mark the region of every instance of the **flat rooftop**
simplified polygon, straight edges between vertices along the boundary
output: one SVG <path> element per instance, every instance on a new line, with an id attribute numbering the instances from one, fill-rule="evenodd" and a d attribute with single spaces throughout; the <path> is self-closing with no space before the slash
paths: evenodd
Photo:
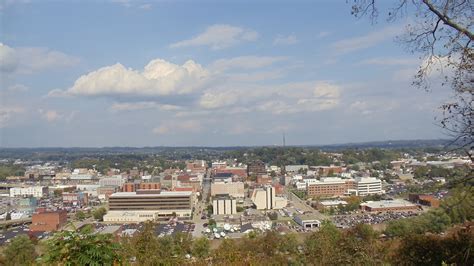
<path id="1" fill-rule="evenodd" d="M 325 206 L 340 205 L 338 204 L 346 205 L 347 203 L 346 201 L 338 200 L 335 200 L 331 201 L 321 201 L 320 204 Z"/>
<path id="2" fill-rule="evenodd" d="M 151 194 L 138 194 L 135 192 L 117 192 L 110 195 L 110 197 L 155 197 L 178 196 L 189 196 L 193 193 L 190 191 L 160 191 L 162 192 Z"/>
<path id="3" fill-rule="evenodd" d="M 416 207 L 416 205 L 408 201 L 399 199 L 397 199 L 393 200 L 373 201 L 369 201 L 365 203 L 362 203 L 361 206 L 367 206 L 371 208 L 388 208 L 407 207 Z"/>

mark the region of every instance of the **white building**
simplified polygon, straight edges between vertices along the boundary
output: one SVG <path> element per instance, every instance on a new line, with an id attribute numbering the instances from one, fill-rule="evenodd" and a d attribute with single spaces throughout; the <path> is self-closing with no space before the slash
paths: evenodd
<path id="1" fill-rule="evenodd" d="M 357 193 L 360 196 L 364 196 L 374 194 L 381 194 L 385 192 L 382 189 L 382 187 L 381 180 L 374 177 L 361 177 L 356 179 Z"/>
<path id="2" fill-rule="evenodd" d="M 243 182 L 232 182 L 228 183 L 224 182 L 215 182 L 211 184 L 211 196 L 214 196 L 222 194 L 227 194 L 232 197 L 235 198 L 244 198 L 245 191 Z"/>
<path id="3" fill-rule="evenodd" d="M 306 190 L 307 188 L 307 184 L 305 182 L 299 181 L 295 183 L 296 189 L 299 190 Z"/>
<path id="4" fill-rule="evenodd" d="M 192 207 L 193 203 L 192 192 L 187 191 L 179 192 L 157 191 L 150 192 L 149 190 L 138 190 L 135 192 L 119 192 L 112 194 L 109 198 L 109 211 L 104 217 L 104 222 L 109 222 L 126 223 L 130 222 L 134 223 L 148 221 L 146 220 L 167 219 L 175 214 L 177 218 L 189 219 L 192 214 Z"/>
<path id="5" fill-rule="evenodd" d="M 232 215 L 237 213 L 236 205 L 237 203 L 235 199 L 227 198 L 215 198 L 217 199 L 213 199 L 213 214 L 216 215 Z"/>
<path id="6" fill-rule="evenodd" d="M 48 187 L 40 186 L 33 186 L 29 187 L 18 187 L 10 188 L 10 197 L 25 196 L 31 196 L 35 197 L 40 198 L 47 195 L 48 193 Z"/>
<path id="7" fill-rule="evenodd" d="M 252 196 L 252 201 L 256 207 L 256 208 L 260 210 L 281 209 L 287 206 L 287 200 L 284 198 L 275 196 L 275 188 L 271 186 L 265 186 L 267 187 L 254 189 Z"/>
<path id="8" fill-rule="evenodd" d="M 99 181 L 99 185 L 102 187 L 110 186 L 115 187 L 121 187 L 125 182 L 121 175 L 117 175 L 119 176 L 107 177 L 101 178 Z"/>
<path id="9" fill-rule="evenodd" d="M 75 186 L 78 191 L 81 191 L 88 194 L 90 196 L 98 196 L 97 189 L 101 186 L 98 184 L 79 184 Z"/>
<path id="10" fill-rule="evenodd" d="M 312 217 L 304 215 L 298 215 L 294 216 L 294 221 L 298 224 L 305 229 L 311 229 L 320 227 L 321 223 L 319 220 L 315 219 Z"/>
<path id="11" fill-rule="evenodd" d="M 228 164 L 224 161 L 215 161 L 217 162 L 212 162 L 212 168 L 225 168 L 227 165 Z"/>
<path id="12" fill-rule="evenodd" d="M 72 175 L 71 173 L 70 179 L 73 180 L 91 180 L 96 178 L 92 175 L 88 174 L 77 174 L 73 173 Z"/>
<path id="13" fill-rule="evenodd" d="M 285 171 L 288 172 L 298 172 L 300 170 L 308 170 L 309 168 L 309 166 L 307 165 L 289 165 L 285 166 Z"/>

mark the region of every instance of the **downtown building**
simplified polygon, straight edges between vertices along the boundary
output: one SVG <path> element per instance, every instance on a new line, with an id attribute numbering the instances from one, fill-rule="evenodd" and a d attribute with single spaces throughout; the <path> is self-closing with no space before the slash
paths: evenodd
<path id="1" fill-rule="evenodd" d="M 213 209 L 213 215 L 232 215 L 237 213 L 237 209 L 236 208 L 237 204 L 236 200 L 227 195 L 218 195 L 213 199 L 212 203 Z"/>
<path id="2" fill-rule="evenodd" d="M 42 186 L 32 186 L 28 187 L 14 187 L 9 190 L 10 197 L 28 197 L 33 196 L 31 197 L 41 198 L 48 195 L 49 192 L 48 187 Z"/>
<path id="3" fill-rule="evenodd" d="M 271 186 L 266 186 L 262 188 L 258 188 L 254 189 L 252 195 L 251 199 L 257 210 L 266 210 L 281 209 L 287 206 L 287 201 L 285 198 L 276 196 L 275 187 Z"/>
<path id="4" fill-rule="evenodd" d="M 129 223 L 136 223 L 151 220 L 166 219 L 174 215 L 179 218 L 187 219 L 191 217 L 193 200 L 192 192 L 186 191 L 173 192 L 156 190 L 138 190 L 135 192 L 118 192 L 109 196 L 109 211 L 104 217 L 104 222 Z"/>
<path id="5" fill-rule="evenodd" d="M 369 195 L 378 194 L 383 194 L 381 180 L 374 177 L 362 177 L 354 179 L 343 179 L 335 177 L 327 177 L 325 178 L 321 178 L 318 183 L 315 181 L 307 184 L 307 195 L 313 197 L 337 197 L 349 195 L 365 196 Z"/>

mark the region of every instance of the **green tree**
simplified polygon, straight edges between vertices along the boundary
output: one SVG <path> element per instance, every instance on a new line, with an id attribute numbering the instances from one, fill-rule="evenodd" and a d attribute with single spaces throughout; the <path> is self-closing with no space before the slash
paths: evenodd
<path id="1" fill-rule="evenodd" d="M 14 238 L 5 248 L 3 252 L 4 257 L 6 258 L 5 262 L 4 262 L 6 266 L 25 265 L 33 265 L 37 255 L 35 250 L 35 246 L 32 242 L 27 235 L 21 235 Z"/>
<path id="2" fill-rule="evenodd" d="M 444 200 L 442 202 L 441 206 L 449 216 L 453 223 L 462 223 L 466 221 L 472 221 L 474 218 L 474 189 L 472 186 L 464 187 L 460 186 L 455 188 L 450 191 L 450 196 Z"/>
<path id="3" fill-rule="evenodd" d="M 414 178 L 422 180 L 427 178 L 429 173 L 429 168 L 424 166 L 419 166 L 421 167 L 417 167 L 414 171 Z"/>
<path id="4" fill-rule="evenodd" d="M 389 222 L 387 227 L 385 230 L 385 234 L 392 237 L 396 236 L 401 237 L 407 236 L 413 234 L 423 234 L 427 232 L 436 233 L 440 233 L 446 230 L 451 223 L 450 217 L 441 209 L 433 209 L 416 217 L 405 219 L 394 220 Z"/>
<path id="5" fill-rule="evenodd" d="M 321 226 L 320 230 L 311 234 L 305 239 L 304 244 L 304 253 L 308 262 L 313 262 L 319 265 L 329 265 L 334 263 L 339 255 L 339 247 L 338 243 L 342 236 L 341 232 L 331 223 L 328 221 L 324 221 Z"/>
<path id="6" fill-rule="evenodd" d="M 370 225 L 364 224 L 359 224 L 344 233 L 344 237 L 340 238 L 339 245 L 341 249 L 340 256 L 336 257 L 338 264 L 343 265 L 343 264 L 362 265 L 379 265 L 383 264 L 384 255 L 384 251 L 377 239 L 378 233 L 375 232 Z"/>
<path id="7" fill-rule="evenodd" d="M 229 264 L 234 265 L 239 264 L 243 264 L 243 260 L 245 259 L 241 254 L 239 247 L 233 239 L 224 239 L 221 243 L 218 248 L 213 251 L 211 256 L 213 264 L 218 265 L 225 265 Z"/>
<path id="8" fill-rule="evenodd" d="M 210 255 L 210 244 L 208 239 L 204 237 L 201 237 L 193 241 L 192 246 L 192 255 L 200 259 L 205 258 Z"/>
<path id="9" fill-rule="evenodd" d="M 213 219 L 209 219 L 208 225 L 210 226 L 208 227 L 215 227 L 216 225 L 216 221 Z"/>
<path id="10" fill-rule="evenodd" d="M 155 225 L 151 222 L 146 222 L 142 230 L 132 238 L 124 238 L 122 242 L 125 251 L 127 249 L 127 257 L 134 257 L 138 265 L 157 265 L 159 262 L 159 258 L 155 253 L 160 249 L 160 245 L 154 231 Z"/>
<path id="11" fill-rule="evenodd" d="M 107 209 L 103 207 L 99 207 L 101 208 L 96 209 L 93 211 L 93 215 L 94 219 L 101 221 L 102 221 L 104 216 L 107 212 Z"/>
<path id="12" fill-rule="evenodd" d="M 112 265 L 122 262 L 121 250 L 122 246 L 118 243 L 114 242 L 111 234 L 95 234 L 89 231 L 63 231 L 55 234 L 53 236 L 46 244 L 46 248 L 45 252 L 40 259 L 41 263 L 47 265 Z"/>
<path id="13" fill-rule="evenodd" d="M 404 238 L 403 239 L 393 259 L 394 265 L 442 265 L 443 259 L 442 245 L 440 239 L 432 234 L 428 236 L 424 235 L 415 234 L 413 235 L 409 235 Z"/>
<path id="14" fill-rule="evenodd" d="M 86 218 L 86 214 L 82 211 L 77 211 L 75 215 L 75 218 L 81 221 L 85 219 Z"/>
<path id="15" fill-rule="evenodd" d="M 61 189 L 57 189 L 52 193 L 54 193 L 54 197 L 58 197 L 57 198 L 62 196 L 63 191 Z"/>

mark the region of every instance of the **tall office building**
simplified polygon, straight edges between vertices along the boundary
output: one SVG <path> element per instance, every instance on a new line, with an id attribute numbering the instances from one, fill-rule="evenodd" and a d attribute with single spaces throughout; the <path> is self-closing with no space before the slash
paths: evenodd
<path id="1" fill-rule="evenodd" d="M 192 213 L 192 192 L 188 191 L 172 192 L 156 190 L 138 190 L 135 192 L 118 192 L 109 196 L 109 211 L 104 217 L 104 222 L 140 222 L 148 220 L 163 219 L 171 216 L 175 214 L 178 218 L 190 218 Z"/>

